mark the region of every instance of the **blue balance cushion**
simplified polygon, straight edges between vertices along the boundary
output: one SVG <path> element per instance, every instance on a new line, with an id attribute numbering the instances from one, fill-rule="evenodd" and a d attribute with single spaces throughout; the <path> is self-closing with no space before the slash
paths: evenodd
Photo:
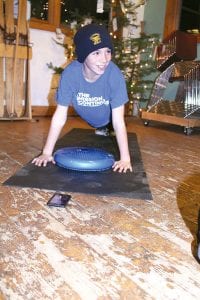
<path id="1" fill-rule="evenodd" d="M 67 148 L 62 148 L 58 150 L 54 153 L 54 159 L 57 165 L 61 167 L 73 170 L 82 171 L 102 171 L 111 168 L 115 161 L 114 156 L 104 150 L 98 148 L 88 147 L 65 147 Z"/>

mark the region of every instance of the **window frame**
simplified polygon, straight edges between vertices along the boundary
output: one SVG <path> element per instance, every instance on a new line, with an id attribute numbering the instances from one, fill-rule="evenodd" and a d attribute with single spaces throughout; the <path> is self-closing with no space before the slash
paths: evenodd
<path id="1" fill-rule="evenodd" d="M 179 29 L 179 25 L 181 12 L 182 4 L 182 0 L 167 0 L 166 7 L 165 17 L 164 28 L 163 37 L 164 39 L 168 36 L 174 31 Z M 194 34 L 198 37 L 197 38 L 198 43 L 200 43 L 200 34 Z"/>
<path id="2" fill-rule="evenodd" d="M 29 27 L 35 29 L 43 30 L 48 31 L 52 31 L 52 32 L 56 30 L 56 28 L 62 28 L 62 31 L 67 34 L 70 35 L 72 34 L 72 30 L 60 25 L 61 9 L 61 5 L 60 0 L 49 0 L 48 3 L 49 7 L 48 12 L 48 21 L 35 18 L 31 18 L 29 23 Z"/>

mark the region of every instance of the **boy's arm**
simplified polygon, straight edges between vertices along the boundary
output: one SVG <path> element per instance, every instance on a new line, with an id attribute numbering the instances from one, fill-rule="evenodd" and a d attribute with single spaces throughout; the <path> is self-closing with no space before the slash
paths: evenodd
<path id="1" fill-rule="evenodd" d="M 125 172 L 128 170 L 132 171 L 132 169 L 129 151 L 128 145 L 128 141 L 126 127 L 124 117 L 124 105 L 121 106 L 113 109 L 112 112 L 112 119 L 113 125 L 115 132 L 120 154 L 120 160 L 115 162 L 113 166 L 113 171 Z"/>
<path id="2" fill-rule="evenodd" d="M 66 124 L 68 107 L 58 105 L 54 114 L 52 118 L 50 127 L 48 135 L 42 154 L 34 159 L 33 159 L 32 163 L 33 163 L 38 166 L 46 166 L 48 162 L 52 162 L 55 163 L 52 155 L 56 142 L 65 123 Z"/>

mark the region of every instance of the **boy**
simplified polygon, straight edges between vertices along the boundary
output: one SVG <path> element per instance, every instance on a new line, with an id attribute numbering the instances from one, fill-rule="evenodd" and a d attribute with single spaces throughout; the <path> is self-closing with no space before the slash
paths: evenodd
<path id="1" fill-rule="evenodd" d="M 52 155 L 54 147 L 61 131 L 67 119 L 68 105 L 72 105 L 78 114 L 89 124 L 98 130 L 96 133 L 100 133 L 99 130 L 109 124 L 112 118 L 112 124 L 115 131 L 117 141 L 120 153 L 120 160 L 115 162 L 112 170 L 125 173 L 128 170 L 132 171 L 126 130 L 124 118 L 124 106 L 128 99 L 125 81 L 120 69 L 111 61 L 111 56 L 113 48 L 110 36 L 105 28 L 101 25 L 89 24 L 78 30 L 74 37 L 75 48 L 77 59 L 68 65 L 62 73 L 57 95 L 57 107 L 52 119 L 49 132 L 45 146 L 41 155 L 33 160 L 33 163 L 38 166 L 46 166 L 49 161 L 55 163 Z"/>

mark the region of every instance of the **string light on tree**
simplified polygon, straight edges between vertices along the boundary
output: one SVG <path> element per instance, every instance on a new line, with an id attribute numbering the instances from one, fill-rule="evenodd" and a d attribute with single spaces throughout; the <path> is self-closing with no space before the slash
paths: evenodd
<path id="1" fill-rule="evenodd" d="M 154 49 L 159 40 L 158 35 L 146 35 L 143 31 L 143 24 L 137 24 L 137 9 L 140 7 L 145 5 L 146 1 L 141 0 L 133 3 L 133 1 L 117 0 L 111 0 L 112 16 L 111 23 L 112 25 L 114 17 L 117 24 L 117 31 L 116 27 L 110 26 L 111 36 L 116 36 L 120 38 L 114 40 L 113 38 L 115 50 L 113 59 L 122 71 L 126 79 L 127 87 L 129 95 L 129 101 L 128 112 L 131 116 L 133 112 L 134 99 L 142 101 L 146 101 L 153 84 L 153 80 L 149 78 L 149 75 L 156 71 L 155 61 L 153 58 Z M 133 36 L 134 28 L 138 29 L 140 26 L 140 35 L 137 37 Z"/>

